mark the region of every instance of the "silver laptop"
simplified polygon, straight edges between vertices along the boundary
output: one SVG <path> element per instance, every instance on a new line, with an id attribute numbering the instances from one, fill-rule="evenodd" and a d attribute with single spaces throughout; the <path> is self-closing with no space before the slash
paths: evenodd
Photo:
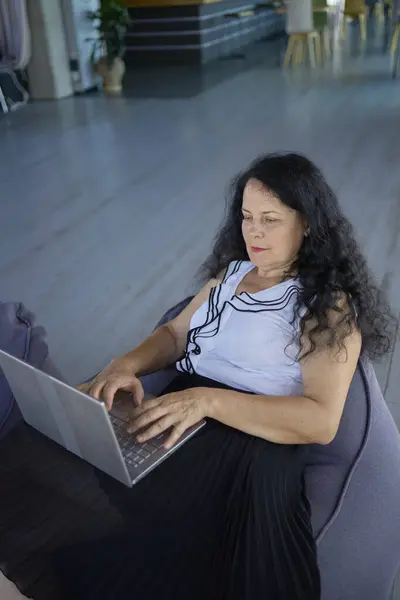
<path id="1" fill-rule="evenodd" d="M 91 397 L 0 350 L 0 365 L 26 422 L 44 435 L 111 476 L 128 486 L 132 486 L 150 472 L 194 435 L 205 424 L 205 420 L 186 431 L 182 438 L 170 449 L 166 450 L 163 445 L 168 434 L 163 434 L 143 444 L 136 443 L 134 436 L 128 434 L 126 430 L 128 419 L 126 400 L 117 400 L 114 410 L 109 414 L 103 402 Z"/>

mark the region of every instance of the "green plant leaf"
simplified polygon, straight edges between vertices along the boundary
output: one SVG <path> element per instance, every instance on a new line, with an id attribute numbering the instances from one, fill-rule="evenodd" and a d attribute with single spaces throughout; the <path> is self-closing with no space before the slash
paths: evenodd
<path id="1" fill-rule="evenodd" d="M 94 26 L 98 33 L 99 39 L 97 40 L 98 44 L 94 43 L 92 54 L 94 58 L 98 47 L 103 47 L 108 61 L 112 64 L 113 60 L 117 57 L 122 57 L 126 51 L 125 41 L 127 30 L 132 23 L 128 9 L 117 0 L 101 0 L 100 10 L 94 11 L 88 11 L 87 18 L 94 23 Z"/>

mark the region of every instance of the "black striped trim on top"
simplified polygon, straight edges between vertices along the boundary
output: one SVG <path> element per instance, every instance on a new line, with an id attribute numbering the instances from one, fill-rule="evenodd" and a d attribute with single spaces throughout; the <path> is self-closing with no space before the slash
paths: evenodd
<path id="1" fill-rule="evenodd" d="M 197 344 L 196 339 L 200 334 L 201 329 L 209 325 L 214 320 L 218 317 L 218 325 L 214 335 L 218 334 L 220 317 L 223 311 L 224 305 L 221 309 L 220 313 L 218 313 L 218 304 L 223 284 L 227 283 L 228 279 L 239 271 L 244 261 L 240 260 L 229 263 L 225 275 L 221 284 L 212 288 L 209 297 L 207 313 L 205 322 L 200 326 L 188 331 L 186 349 L 183 358 L 176 364 L 180 369 L 193 375 L 194 369 L 190 356 L 191 352 L 199 354 L 201 350 L 199 345 Z M 188 351 L 189 344 L 194 344 L 194 349 L 190 352 Z"/>
<path id="2" fill-rule="evenodd" d="M 239 271 L 244 261 L 242 260 L 236 260 L 238 261 L 234 261 L 229 264 L 227 270 L 223 279 L 222 283 L 227 283 L 228 279 Z"/>
<path id="3" fill-rule="evenodd" d="M 212 288 L 209 297 L 206 319 L 203 325 L 192 329 L 188 332 L 186 348 L 183 359 L 177 363 L 182 370 L 192 374 L 195 372 L 190 357 L 191 352 L 195 354 L 199 354 L 201 350 L 199 345 L 197 344 L 196 340 L 200 335 L 200 331 L 205 327 L 212 323 L 215 319 L 219 320 L 223 309 L 218 314 L 218 304 L 221 292 L 221 285 Z M 194 348 L 190 353 L 188 349 L 190 344 L 194 344 Z M 218 332 L 219 324 L 215 334 Z"/>
<path id="4" fill-rule="evenodd" d="M 242 292 L 241 294 L 233 296 L 232 300 L 235 298 L 245 306 L 242 308 L 234 305 L 230 302 L 234 309 L 240 312 L 257 312 L 278 311 L 286 308 L 294 296 L 300 296 L 301 290 L 297 285 L 293 284 L 287 288 L 283 295 L 278 299 L 262 301 L 255 298 L 250 294 L 246 292 Z M 252 309 L 245 307 L 253 307 Z"/>
<path id="5" fill-rule="evenodd" d="M 196 355 L 200 354 L 201 350 L 197 340 L 214 337 L 219 333 L 221 318 L 226 306 L 229 304 L 233 309 L 239 312 L 255 313 L 262 312 L 278 311 L 283 309 L 288 306 L 294 296 L 300 294 L 301 290 L 297 285 L 292 284 L 286 290 L 280 298 L 271 300 L 258 300 L 245 291 L 238 295 L 234 294 L 230 300 L 226 300 L 218 312 L 218 306 L 221 294 L 222 284 L 220 284 L 212 289 L 210 293 L 207 311 L 206 319 L 203 325 L 192 329 L 188 332 L 186 349 L 183 359 L 177 363 L 177 367 L 183 371 L 192 374 L 195 372 L 190 356 L 192 353 Z M 232 267 L 228 269 L 222 283 L 227 283 L 229 278 L 238 272 L 243 261 L 237 261 Z M 212 329 L 204 330 L 211 325 Z M 195 347 L 189 351 L 190 345 Z M 232 302 L 236 299 L 236 303 Z"/>

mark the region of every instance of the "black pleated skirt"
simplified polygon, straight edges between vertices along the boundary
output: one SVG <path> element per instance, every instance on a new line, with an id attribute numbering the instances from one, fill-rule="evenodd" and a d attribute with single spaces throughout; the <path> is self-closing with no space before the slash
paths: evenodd
<path id="1" fill-rule="evenodd" d="M 314 541 L 310 521 L 310 507 L 304 492 L 303 475 L 307 453 L 306 446 L 273 444 L 210 420 L 207 425 L 171 457 L 130 490 L 104 476 L 100 479 L 112 503 L 116 504 L 125 518 L 126 528 L 123 534 L 89 544 L 66 548 L 56 554 L 54 561 L 65 598 L 92 600 L 318 600 L 320 596 L 320 582 Z M 227 387 L 197 376 L 183 376 L 176 379 L 166 392 L 194 386 Z"/>

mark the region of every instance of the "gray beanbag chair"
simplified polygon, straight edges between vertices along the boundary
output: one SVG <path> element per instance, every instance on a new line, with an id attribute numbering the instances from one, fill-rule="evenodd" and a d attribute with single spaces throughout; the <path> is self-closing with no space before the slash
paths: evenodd
<path id="1" fill-rule="evenodd" d="M 367 360 L 361 359 L 350 388 L 339 430 L 335 440 L 328 446 L 313 446 L 306 474 L 307 493 L 312 507 L 313 526 L 317 543 L 322 582 L 322 600 L 389 600 L 393 580 L 400 564 L 400 436 L 382 396 L 372 365 Z M 0 304 L 0 347 L 50 373 L 59 377 L 49 358 L 43 329 L 35 326 L 33 316 L 20 304 Z M 21 418 L 7 383 L 0 371 L 0 438 Z M 158 394 L 179 374 L 172 368 L 143 378 L 142 381 L 146 392 Z M 169 311 L 159 324 L 164 323 L 182 311 L 191 299 L 187 299 Z"/>
<path id="2" fill-rule="evenodd" d="M 383 397 L 371 363 L 361 358 L 350 388 L 338 433 L 334 441 L 326 446 L 313 445 L 305 477 L 308 497 L 311 503 L 313 526 L 317 543 L 322 583 L 322 600 L 389 600 L 394 579 L 400 564 L 400 436 Z M 178 374 L 173 368 L 141 378 L 146 392 L 158 395 Z M 166 313 L 158 325 L 163 324 L 178 315 L 189 302 L 190 298 L 185 300 Z"/>
<path id="3" fill-rule="evenodd" d="M 36 325 L 34 315 L 26 309 L 22 303 L 6 303 L 0 302 L 0 349 L 13 355 L 54 376 L 59 377 L 57 370 L 50 360 L 48 354 L 48 347 L 46 341 L 46 334 L 44 328 Z M 22 417 L 5 377 L 0 370 L 0 439 L 6 435 L 15 425 L 21 421 Z"/>

